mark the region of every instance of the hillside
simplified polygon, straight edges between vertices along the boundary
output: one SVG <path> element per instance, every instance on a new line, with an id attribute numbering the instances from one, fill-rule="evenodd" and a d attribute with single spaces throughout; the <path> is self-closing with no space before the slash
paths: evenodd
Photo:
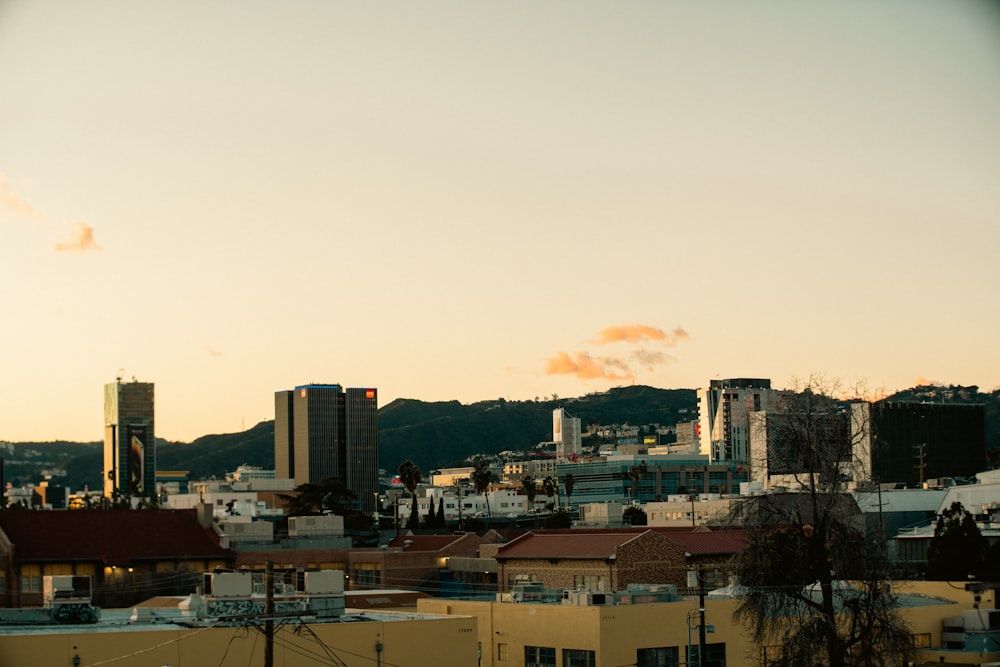
<path id="1" fill-rule="evenodd" d="M 552 411 L 561 406 L 584 425 L 622 423 L 671 425 L 679 421 L 695 418 L 696 412 L 696 391 L 684 389 L 668 390 L 642 386 L 630 386 L 577 398 L 534 401 L 508 401 L 501 399 L 464 405 L 457 402 L 427 403 L 410 399 L 399 399 L 381 408 L 379 413 L 380 459 L 384 468 L 391 470 L 409 457 L 423 470 L 458 465 L 474 454 L 493 454 L 506 450 L 526 450 L 540 442 L 550 441 L 552 437 Z"/>
<path id="2" fill-rule="evenodd" d="M 575 398 L 551 398 L 535 401 L 492 400 L 463 405 L 457 401 L 429 402 L 400 398 L 379 409 L 380 463 L 390 472 L 409 457 L 424 471 L 457 465 L 477 454 L 493 454 L 507 450 L 524 450 L 552 438 L 552 411 L 561 406 L 580 420 L 585 429 L 588 424 L 672 424 L 697 418 L 696 391 L 688 389 L 661 389 L 645 386 L 629 386 Z M 221 477 L 243 463 L 272 469 L 274 421 L 265 421 L 241 433 L 206 435 L 190 443 L 158 441 L 158 470 L 189 470 L 192 479 Z M 66 474 L 54 477 L 54 483 L 63 482 L 73 489 L 100 488 L 103 456 L 100 442 L 81 443 L 53 442 L 0 444 L 0 456 L 4 457 L 6 481 L 16 486 L 39 482 L 47 471 Z M 897 392 L 889 400 L 973 403 L 985 404 L 986 449 L 1000 449 L 1000 390 L 983 395 L 976 387 L 923 387 Z"/>

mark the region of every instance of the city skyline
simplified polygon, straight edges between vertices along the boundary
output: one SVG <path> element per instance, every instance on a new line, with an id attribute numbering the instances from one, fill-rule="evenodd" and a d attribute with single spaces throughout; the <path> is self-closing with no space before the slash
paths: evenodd
<path id="1" fill-rule="evenodd" d="M 157 436 L 172 440 L 234 432 L 274 417 L 274 390 L 307 381 L 379 387 L 381 406 L 397 398 L 474 401 L 580 395 L 628 384 L 697 389 L 719 378 L 762 377 L 781 389 L 815 373 L 888 393 L 926 383 L 975 385 L 988 392 L 1000 385 L 1000 358 L 990 352 L 1000 317 L 991 307 L 1000 239 L 1000 134 L 1000 12 L 991 3 L 627 3 L 386 4 L 152 3 L 100 0 L 83 6 L 15 1 L 0 5 L 0 303 L 3 307 L 0 441 L 101 440 L 102 387 L 120 375 L 156 384 Z"/>

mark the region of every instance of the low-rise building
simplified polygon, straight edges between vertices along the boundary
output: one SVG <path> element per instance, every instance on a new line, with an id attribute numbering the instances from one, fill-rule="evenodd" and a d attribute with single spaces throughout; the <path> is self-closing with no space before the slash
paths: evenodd
<path id="1" fill-rule="evenodd" d="M 696 597 L 679 602 L 628 605 L 616 604 L 612 596 L 567 595 L 562 604 L 444 599 L 418 600 L 417 611 L 475 617 L 480 649 L 480 667 L 504 667 L 594 665 L 698 665 L 700 624 L 706 624 L 705 659 L 699 663 L 707 667 L 739 666 L 764 667 L 780 655 L 780 646 L 757 646 L 743 627 L 733 623 L 734 598 L 709 597 L 701 608 Z M 953 665 L 991 664 L 1000 659 L 1000 646 L 989 643 L 998 633 L 983 628 L 1000 610 L 976 610 L 973 593 L 933 582 L 904 582 L 898 586 L 901 616 L 910 624 L 914 644 L 918 649 L 918 664 Z M 996 606 L 990 591 L 978 603 L 983 609 Z"/>
<path id="2" fill-rule="evenodd" d="M 187 612 L 195 606 L 194 597 L 160 601 L 168 606 L 154 605 L 122 610 L 104 610 L 99 621 L 90 624 L 46 625 L 0 622 L 0 661 L 5 665 L 114 665 L 118 667 L 147 667 L 151 665 L 169 665 L 173 667 L 216 667 L 223 665 L 265 666 L 268 653 L 273 667 L 291 667 L 306 664 L 332 664 L 405 665 L 409 667 L 430 667 L 477 664 L 478 652 L 476 620 L 472 617 L 419 612 L 415 610 L 393 611 L 378 608 L 380 600 L 359 599 L 360 608 L 348 608 L 336 614 L 336 618 L 320 620 L 314 608 L 319 596 L 313 594 L 292 603 L 286 598 L 275 605 L 303 611 L 279 611 L 269 640 L 259 601 L 240 598 L 216 599 L 210 607 L 232 611 L 224 616 L 193 617 Z M 396 591 L 379 596 L 388 599 Z M 252 614 L 239 612 L 254 609 Z"/>
<path id="3" fill-rule="evenodd" d="M 548 589 L 585 589 L 608 592 L 636 583 L 656 583 L 686 585 L 687 580 L 684 547 L 659 533 L 649 530 L 639 533 L 606 533 L 578 532 L 526 533 L 499 548 L 496 555 L 500 591 L 510 591 L 515 585 L 527 582 L 539 582 Z"/>
<path id="4" fill-rule="evenodd" d="M 178 590 L 185 591 L 191 580 L 212 569 L 233 567 L 236 553 L 223 547 L 211 525 L 211 519 L 193 510 L 68 510 L 64 511 L 0 511 L 0 607 L 41 606 L 43 601 L 42 580 L 47 575 L 85 575 L 93 578 L 96 604 L 128 604 L 135 599 Z"/>

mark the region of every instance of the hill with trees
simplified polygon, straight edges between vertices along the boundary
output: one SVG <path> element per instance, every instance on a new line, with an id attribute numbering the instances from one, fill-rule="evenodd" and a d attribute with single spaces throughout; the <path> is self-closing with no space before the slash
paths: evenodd
<path id="1" fill-rule="evenodd" d="M 574 398 L 546 397 L 524 401 L 492 400 L 463 404 L 457 401 L 427 402 L 414 399 L 397 399 L 379 408 L 380 466 L 391 472 L 408 459 L 425 471 L 466 464 L 478 455 L 492 455 L 504 451 L 526 451 L 552 438 L 552 411 L 560 407 L 581 420 L 582 426 L 620 424 L 669 426 L 697 418 L 696 392 L 692 389 L 662 389 L 646 386 L 627 386 Z M 222 478 L 243 463 L 269 469 L 274 467 L 274 420 L 262 422 L 241 433 L 206 435 L 188 443 L 157 440 L 157 468 L 161 470 L 188 470 L 191 479 Z M 53 475 L 52 484 L 62 483 L 74 490 L 101 488 L 102 443 L 49 442 L 45 443 L 0 443 L 0 452 L 5 464 L 5 481 L 17 486 L 41 482 L 45 474 Z M 980 403 L 985 406 L 986 450 L 1000 453 L 1000 389 L 983 395 L 976 387 L 922 386 L 900 392 L 887 398 L 898 401 Z"/>

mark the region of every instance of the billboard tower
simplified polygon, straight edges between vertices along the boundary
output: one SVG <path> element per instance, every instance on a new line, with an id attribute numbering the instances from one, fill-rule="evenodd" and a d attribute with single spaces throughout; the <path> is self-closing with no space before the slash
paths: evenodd
<path id="1" fill-rule="evenodd" d="M 104 496 L 110 498 L 117 492 L 122 496 L 139 497 L 151 497 L 155 495 L 156 460 L 154 434 L 154 384 L 135 381 L 123 383 L 120 376 L 115 382 L 104 385 Z"/>

